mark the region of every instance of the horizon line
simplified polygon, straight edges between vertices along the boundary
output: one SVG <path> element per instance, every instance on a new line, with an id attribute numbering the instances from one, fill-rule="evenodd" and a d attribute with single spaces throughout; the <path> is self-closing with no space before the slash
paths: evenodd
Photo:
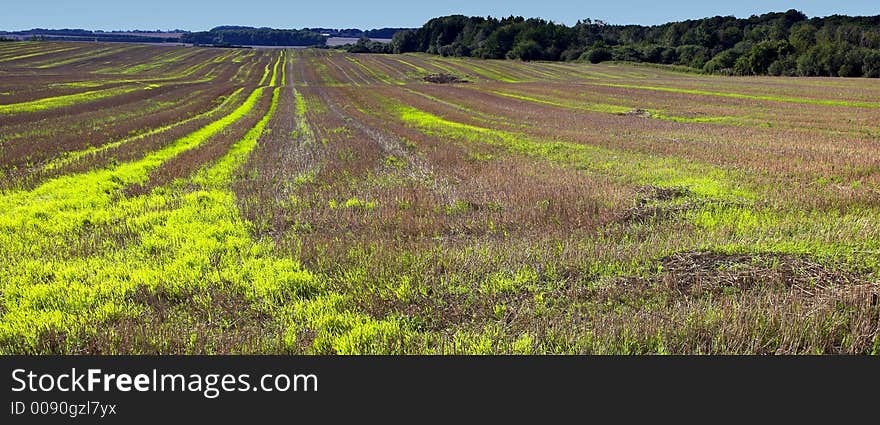
<path id="1" fill-rule="evenodd" d="M 432 19 L 450 16 L 461 16 L 503 19 L 510 17 L 521 17 L 525 19 L 540 19 L 557 24 L 572 26 L 585 19 L 590 19 L 614 26 L 642 26 L 647 27 L 660 26 L 672 23 L 684 22 L 719 17 L 732 17 L 738 19 L 745 19 L 755 16 L 760 16 L 773 13 L 784 13 L 790 10 L 795 10 L 805 15 L 809 19 L 834 17 L 832 16 L 860 17 L 867 18 L 880 16 L 880 13 L 873 15 L 850 15 L 839 13 L 811 16 L 800 10 L 792 8 L 782 11 L 769 11 L 758 13 L 753 13 L 747 16 L 736 16 L 735 14 L 715 15 L 674 20 L 654 24 L 632 23 L 619 23 L 608 21 L 604 19 L 584 17 L 579 19 L 572 24 L 567 24 L 563 22 L 538 16 L 511 15 L 505 16 L 485 15 L 469 15 L 458 13 L 437 16 L 430 18 L 418 26 L 397 25 L 393 26 L 381 26 L 368 28 L 364 26 L 330 26 L 320 25 L 306 26 L 299 28 L 292 27 L 288 28 L 248 25 L 226 24 L 219 24 L 207 29 L 198 30 L 178 28 L 172 29 L 148 29 L 144 28 L 124 29 L 91 28 L 66 26 L 62 28 L 45 28 L 37 26 L 29 28 L 15 29 L 0 29 L 0 32 L 19 32 L 39 29 L 50 30 L 78 30 L 110 32 L 150 32 L 173 33 L 182 31 L 189 32 L 204 32 L 220 26 L 238 26 L 258 29 L 263 28 L 291 30 L 299 30 L 316 28 L 342 30 L 351 29 L 364 31 L 389 28 L 418 29 Z"/>

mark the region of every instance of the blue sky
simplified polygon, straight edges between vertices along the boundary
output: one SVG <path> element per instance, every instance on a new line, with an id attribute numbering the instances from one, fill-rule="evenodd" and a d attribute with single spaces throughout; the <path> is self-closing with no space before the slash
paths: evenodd
<path id="1" fill-rule="evenodd" d="M 626 1 L 526 0 L 329 0 L 325 1 L 229 0 L 197 1 L 175 0 L 37 0 L 10 0 L 0 7 L 0 29 L 17 30 L 38 27 L 50 28 L 123 29 L 174 29 L 203 30 L 218 25 L 268 26 L 278 28 L 326 27 L 341 28 L 373 28 L 393 26 L 416 27 L 433 17 L 457 13 L 480 16 L 500 16 L 517 15 L 543 18 L 568 24 L 588 17 L 618 24 L 632 23 L 649 24 L 719 15 L 733 15 L 739 17 L 794 8 L 814 17 L 834 14 L 865 15 L 880 15 L 880 0 L 805 1 L 745 0 L 717 2 L 693 0 L 632 0 Z"/>

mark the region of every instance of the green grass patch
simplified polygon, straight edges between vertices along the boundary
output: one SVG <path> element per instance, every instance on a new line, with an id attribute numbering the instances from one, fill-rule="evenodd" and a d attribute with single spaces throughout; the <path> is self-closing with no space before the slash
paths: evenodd
<path id="1" fill-rule="evenodd" d="M 492 93 L 503 96 L 530 102 L 544 104 L 570 109 L 584 110 L 592 112 L 608 113 L 613 114 L 622 114 L 631 111 L 632 107 L 619 105 L 595 103 L 583 103 L 569 102 L 532 97 L 519 94 L 493 90 Z M 714 123 L 737 124 L 742 122 L 742 118 L 733 116 L 712 116 L 690 117 L 669 115 L 661 111 L 653 109 L 647 109 L 651 116 L 651 118 L 675 122 L 694 123 Z"/>
<path id="2" fill-rule="evenodd" d="M 40 56 L 68 51 L 73 50 L 79 47 L 67 47 L 65 48 L 60 48 L 49 50 L 41 50 L 36 52 L 9 57 L 0 58 L 0 63 Z"/>
<path id="3" fill-rule="evenodd" d="M 379 81 L 386 84 L 403 84 L 403 82 L 395 80 L 387 74 L 376 69 L 367 66 L 362 63 L 354 57 L 350 56 L 346 56 L 345 59 L 354 64 L 359 68 Z"/>
<path id="4" fill-rule="evenodd" d="M 269 86 L 274 87 L 276 86 L 278 74 L 278 70 L 279 66 L 282 62 L 284 55 L 282 50 L 278 56 L 275 62 L 271 76 L 270 83 L 269 81 Z M 283 77 L 282 79 L 282 85 L 283 83 Z M 268 67 L 267 70 L 268 73 Z"/>
<path id="5" fill-rule="evenodd" d="M 609 104 L 587 103 L 563 102 L 564 101 L 543 99 L 514 93 L 493 90 L 492 93 L 502 96 L 530 102 L 544 104 L 571 109 L 579 109 L 593 112 L 612 113 L 623 113 L 631 110 L 631 107 Z"/>
<path id="6" fill-rule="evenodd" d="M 649 86 L 625 84 L 604 83 L 604 84 L 593 83 L 593 84 L 610 87 L 627 88 L 657 91 L 722 97 L 783 102 L 792 103 L 837 106 L 844 106 L 870 108 L 880 108 L 880 103 L 876 102 L 848 101 L 841 100 L 800 98 L 787 96 L 777 96 L 755 95 L 740 93 L 723 92 L 669 87 Z"/>
<path id="7" fill-rule="evenodd" d="M 113 149 L 127 143 L 135 142 L 149 136 L 160 133 L 196 120 L 212 116 L 238 100 L 243 89 L 239 88 L 229 96 L 219 105 L 210 110 L 178 122 L 153 129 L 147 132 L 138 135 L 102 145 L 72 152 L 67 152 L 62 156 L 51 161 L 42 168 L 45 170 L 52 170 L 77 161 L 86 156 L 96 154 L 106 150 Z"/>
<path id="8" fill-rule="evenodd" d="M 92 102 L 109 97 L 116 96 L 141 90 L 147 90 L 157 87 L 154 85 L 145 85 L 147 86 L 126 87 L 112 88 L 100 90 L 89 91 L 81 93 L 45 98 L 32 101 L 0 105 L 0 114 L 4 114 L 8 115 L 22 113 L 33 112 Z"/>
<path id="9" fill-rule="evenodd" d="M 709 165 L 686 161 L 676 158 L 661 158 L 569 142 L 536 140 L 525 135 L 450 121 L 423 111 L 407 106 L 397 105 L 392 107 L 395 113 L 401 120 L 430 134 L 505 147 L 515 152 L 602 174 L 618 176 L 639 184 L 648 184 L 664 187 L 686 187 L 697 195 L 714 198 L 740 198 L 753 199 L 756 195 L 747 188 L 739 184 L 724 170 Z"/>

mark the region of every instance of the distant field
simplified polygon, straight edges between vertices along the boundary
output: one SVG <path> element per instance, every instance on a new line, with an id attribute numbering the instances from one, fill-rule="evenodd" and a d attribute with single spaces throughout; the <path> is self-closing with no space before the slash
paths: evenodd
<path id="1" fill-rule="evenodd" d="M 164 38 L 178 38 L 184 33 L 178 32 L 157 32 L 153 33 L 137 32 L 121 32 L 117 33 L 112 33 L 110 34 L 119 35 L 146 36 Z"/>
<path id="2" fill-rule="evenodd" d="M 414 353 L 880 353 L 880 80 L 704 76 L 629 65 L 489 61 L 418 55 L 358 55 L 311 49 L 220 49 L 91 43 L 0 42 L 0 353 L 305 353 L 309 354 Z M 423 80 L 429 74 L 449 74 L 469 82 L 437 85 Z"/>
<path id="3" fill-rule="evenodd" d="M 357 42 L 360 38 L 350 37 L 328 37 L 327 42 L 326 40 L 326 45 L 331 46 L 341 46 L 347 44 L 353 44 Z M 386 39 L 374 38 L 373 41 L 382 42 L 386 43 L 391 41 L 391 39 Z"/>

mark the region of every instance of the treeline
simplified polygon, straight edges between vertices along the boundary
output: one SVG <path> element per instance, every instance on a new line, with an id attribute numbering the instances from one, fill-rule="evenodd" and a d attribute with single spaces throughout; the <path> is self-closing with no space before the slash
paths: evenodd
<path id="1" fill-rule="evenodd" d="M 407 51 L 394 51 L 392 43 L 390 43 L 375 41 L 365 37 L 361 37 L 356 43 L 349 45 L 343 46 L 349 53 L 401 53 Z"/>
<path id="2" fill-rule="evenodd" d="M 0 32 L 4 37 L 15 40 L 65 41 L 90 41 L 113 42 L 156 43 L 173 42 L 178 42 L 178 37 L 159 36 L 165 34 L 177 34 L 172 32 L 156 31 L 96 31 L 80 29 L 48 29 L 36 28 L 34 29 L 10 32 Z"/>
<path id="3" fill-rule="evenodd" d="M 880 77 L 880 16 L 864 17 L 833 16 L 822 18 L 809 18 L 797 10 L 740 18 L 719 16 L 653 26 L 629 25 L 611 25 L 604 22 L 585 19 L 570 27 L 541 19 L 514 17 L 501 19 L 455 15 L 432 19 L 419 29 L 397 32 L 386 46 L 364 41 L 352 46 L 353 51 L 392 52 L 422 52 L 447 56 L 465 56 L 485 58 L 560 61 L 587 61 L 595 63 L 611 60 L 679 65 L 719 74 L 811 76 Z"/>
<path id="4" fill-rule="evenodd" d="M 313 31 L 305 30 L 260 28 L 229 26 L 221 26 L 207 31 L 182 34 L 179 42 L 203 45 L 251 45 L 274 46 L 323 46 L 326 42 L 326 38 L 319 33 Z"/>
<path id="5" fill-rule="evenodd" d="M 395 33 L 406 30 L 411 30 L 411 28 L 383 28 L 367 30 L 356 29 L 352 28 L 346 29 L 318 28 L 307 28 L 305 29 L 322 34 L 326 34 L 332 37 L 361 38 L 361 37 L 383 39 L 391 39 Z"/>
<path id="6" fill-rule="evenodd" d="M 144 36 L 134 35 L 119 35 L 108 34 L 104 35 L 70 36 L 34 35 L 20 38 L 26 41 L 66 41 L 89 42 L 107 42 L 130 43 L 175 43 L 179 40 L 177 38 Z"/>

